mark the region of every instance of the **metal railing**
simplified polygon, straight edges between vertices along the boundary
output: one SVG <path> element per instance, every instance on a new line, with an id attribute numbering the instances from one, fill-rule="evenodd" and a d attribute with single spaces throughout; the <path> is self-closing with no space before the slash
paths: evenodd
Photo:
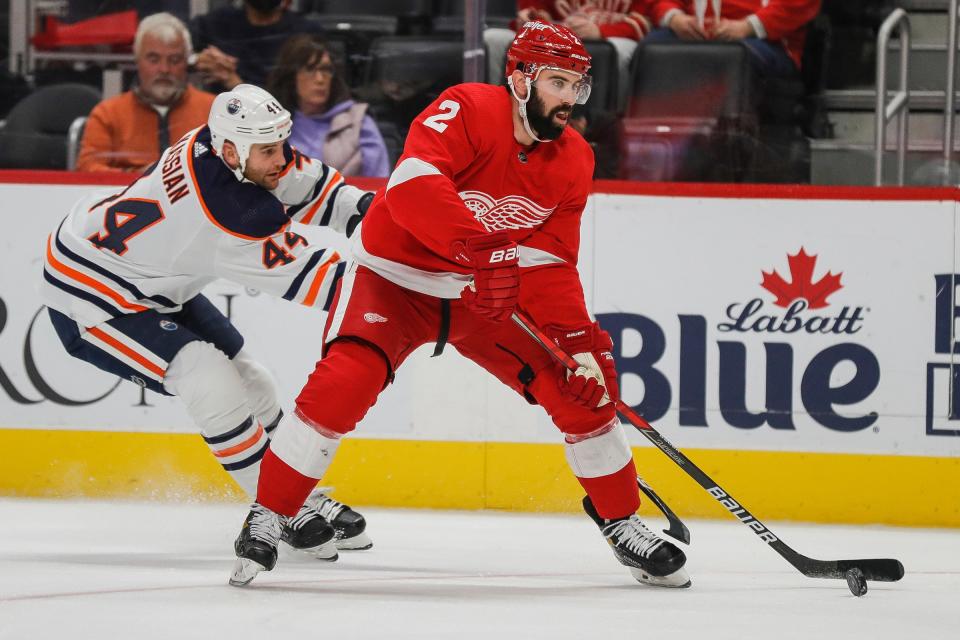
<path id="1" fill-rule="evenodd" d="M 486 64 L 483 37 L 484 17 L 486 13 L 486 0 L 465 0 L 464 25 L 464 61 L 463 74 L 464 82 L 482 82 L 485 76 Z"/>
<path id="2" fill-rule="evenodd" d="M 67 170 L 72 171 L 76 169 L 77 165 L 80 144 L 87 117 L 81 116 L 73 120 L 68 130 L 67 143 Z"/>
<path id="3" fill-rule="evenodd" d="M 950 0 L 948 14 L 947 67 L 947 74 L 945 87 L 944 127 L 943 150 L 944 167 L 943 172 L 945 182 L 948 182 L 951 171 L 953 151 L 953 137 L 955 118 L 955 74 L 957 55 L 957 36 L 958 0 Z"/>
<path id="4" fill-rule="evenodd" d="M 910 26 L 908 14 L 903 9 L 897 8 L 889 15 L 880 28 L 877 39 L 876 96 L 875 119 L 875 186 L 883 185 L 883 167 L 886 143 L 886 133 L 887 123 L 895 117 L 898 117 L 897 148 L 897 184 L 903 186 L 905 175 L 910 90 L 909 85 Z M 889 42 L 894 29 L 898 29 L 900 42 L 899 88 L 891 101 L 887 104 L 887 57 Z"/>

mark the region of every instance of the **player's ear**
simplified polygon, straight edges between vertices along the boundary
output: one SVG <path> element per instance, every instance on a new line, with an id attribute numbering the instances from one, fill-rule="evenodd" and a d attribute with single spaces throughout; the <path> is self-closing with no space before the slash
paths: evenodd
<path id="1" fill-rule="evenodd" d="M 223 160 L 231 169 L 235 169 L 239 167 L 239 155 L 235 146 L 231 141 L 228 140 L 224 142 L 222 149 Z"/>
<path id="2" fill-rule="evenodd" d="M 526 77 L 522 71 L 518 70 L 515 70 L 511 73 L 510 78 L 514 92 L 519 99 L 524 100 L 527 98 L 529 87 L 526 81 Z"/>

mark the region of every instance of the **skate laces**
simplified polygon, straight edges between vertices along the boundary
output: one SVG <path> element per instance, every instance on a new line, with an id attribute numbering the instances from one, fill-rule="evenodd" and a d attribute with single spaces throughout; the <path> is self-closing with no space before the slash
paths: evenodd
<path id="1" fill-rule="evenodd" d="M 300 530 L 305 524 L 314 519 L 319 515 L 312 505 L 305 503 L 294 517 L 288 521 L 287 526 L 294 530 Z"/>
<path id="2" fill-rule="evenodd" d="M 627 519 L 622 520 L 607 526 L 603 533 L 607 538 L 614 539 L 617 546 L 625 548 L 635 554 L 648 559 L 652 553 L 665 542 L 646 527 L 636 515 L 632 515 Z"/>
<path id="3" fill-rule="evenodd" d="M 282 530 L 287 518 L 276 513 L 258 504 L 254 503 L 251 507 L 251 512 L 249 518 L 249 533 L 251 537 L 266 542 L 276 548 L 281 537 Z"/>
<path id="4" fill-rule="evenodd" d="M 319 491 L 315 491 L 309 498 L 307 503 L 311 505 L 313 511 L 329 522 L 332 522 L 343 511 L 347 508 L 345 505 Z"/>

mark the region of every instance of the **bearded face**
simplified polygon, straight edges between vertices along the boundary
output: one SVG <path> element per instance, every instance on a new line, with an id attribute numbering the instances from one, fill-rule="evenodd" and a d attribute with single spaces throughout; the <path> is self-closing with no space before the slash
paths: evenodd
<path id="1" fill-rule="evenodd" d="M 531 127 L 541 140 L 555 140 L 561 135 L 568 121 L 573 105 L 563 101 L 549 108 L 534 83 L 531 89 L 531 95 L 527 105 L 527 116 Z"/>
<path id="2" fill-rule="evenodd" d="M 182 38 L 175 38 L 168 42 L 153 34 L 145 34 L 137 57 L 138 81 L 141 93 L 152 104 L 168 106 L 176 99 L 185 88 L 187 79 L 187 64 L 185 44 Z"/>

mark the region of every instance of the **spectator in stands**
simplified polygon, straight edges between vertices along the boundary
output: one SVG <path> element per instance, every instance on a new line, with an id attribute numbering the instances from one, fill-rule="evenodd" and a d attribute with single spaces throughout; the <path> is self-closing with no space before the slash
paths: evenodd
<path id="1" fill-rule="evenodd" d="M 196 67 L 204 76 L 208 89 L 217 92 L 230 90 L 240 83 L 246 83 L 263 86 L 276 61 L 280 48 L 290 36 L 301 33 L 318 33 L 322 30 L 320 26 L 292 13 L 289 9 L 290 0 L 244 0 L 242 7 L 228 6 L 195 18 L 191 26 L 197 49 Z"/>
<path id="2" fill-rule="evenodd" d="M 283 106 L 293 113 L 293 127 L 289 142 L 305 155 L 316 158 L 348 175 L 386 177 L 391 169 L 384 140 L 372 118 L 367 113 L 368 105 L 351 99 L 342 71 L 338 68 L 321 38 L 310 34 L 292 36 L 281 48 L 275 68 L 268 78 L 267 90 L 277 98 Z"/>
<path id="3" fill-rule="evenodd" d="M 637 43 L 650 29 L 650 23 L 645 15 L 648 0 L 518 0 L 518 23 L 523 23 L 533 20 L 539 20 L 564 24 L 583 40 L 593 40 L 617 38 L 628 40 Z"/>
<path id="4" fill-rule="evenodd" d="M 190 33 L 182 22 L 169 13 L 157 13 L 140 21 L 134 43 L 134 50 L 137 67 L 137 82 L 133 89 L 99 103 L 91 112 L 86 123 L 76 168 L 81 171 L 141 171 L 158 159 L 162 151 L 190 130 L 205 123 L 215 96 L 187 85 L 188 59 L 192 52 Z"/>
<path id="5" fill-rule="evenodd" d="M 650 0 L 517 0 L 517 17 L 513 27 L 517 29 L 528 21 L 537 20 L 562 24 L 567 27 L 583 40 L 606 40 L 616 47 L 620 80 L 619 85 L 625 93 L 629 85 L 630 65 L 636 45 L 652 28 L 647 16 Z M 515 35 L 514 31 L 501 29 L 486 29 L 484 36 L 489 53 L 488 70 L 490 78 L 502 77 L 506 50 Z"/>
<path id="6" fill-rule="evenodd" d="M 742 41 L 748 49 L 757 72 L 763 77 L 791 77 L 796 75 L 800 67 L 807 24 L 820 12 L 821 0 L 725 0 L 721 3 L 709 3 L 715 7 L 720 5 L 720 16 L 712 15 L 705 0 L 651 0 L 648 15 L 659 28 L 647 35 L 647 42 L 675 40 L 701 40 Z"/>

